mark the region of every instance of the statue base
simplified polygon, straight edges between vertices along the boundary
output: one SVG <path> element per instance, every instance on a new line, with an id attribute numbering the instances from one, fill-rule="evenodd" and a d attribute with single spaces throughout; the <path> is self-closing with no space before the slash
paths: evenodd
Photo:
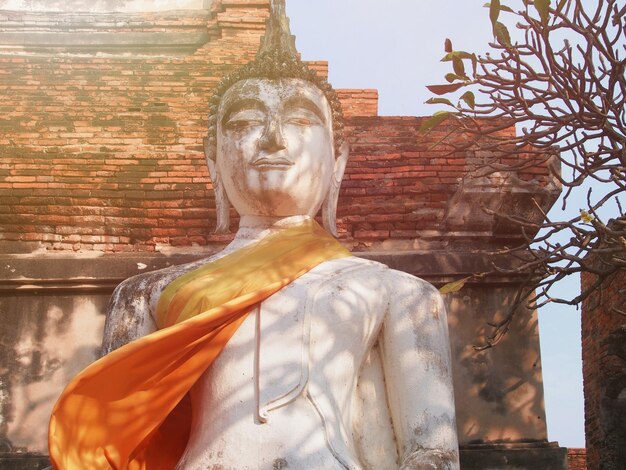
<path id="1" fill-rule="evenodd" d="M 7 452 L 0 452 L 0 470 L 43 470 L 51 467 L 49 459 L 47 455 L 29 453 Z"/>
<path id="2" fill-rule="evenodd" d="M 559 446 L 557 442 L 533 442 L 529 443 L 509 443 L 463 445 L 460 449 L 460 461 L 462 470 L 504 470 L 508 469 L 523 470 L 533 470 L 537 469 L 548 470 L 567 470 L 567 449 Z"/>
<path id="3" fill-rule="evenodd" d="M 539 468 L 543 470 L 567 470 L 567 449 L 559 446 L 555 443 L 543 443 L 490 444 L 465 445 L 461 447 L 460 452 L 461 470 L 505 470 L 509 469 L 522 470 L 534 470 Z M 39 454 L 17 453 L 0 453 L 0 470 L 43 470 L 49 467 L 50 463 L 47 456 Z"/>

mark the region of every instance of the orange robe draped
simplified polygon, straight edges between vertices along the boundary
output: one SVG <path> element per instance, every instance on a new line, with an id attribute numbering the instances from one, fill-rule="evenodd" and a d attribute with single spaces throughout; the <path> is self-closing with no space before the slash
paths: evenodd
<path id="1" fill-rule="evenodd" d="M 187 393 L 194 384 L 220 353 L 251 310 L 262 301 L 324 261 L 351 255 L 314 221 L 310 220 L 282 231 L 177 278 L 162 292 L 157 309 L 157 320 L 160 330 L 123 346 L 90 365 L 70 382 L 53 408 L 49 429 L 49 450 L 53 467 L 58 470 L 171 470 L 179 460 L 188 440 L 191 411 Z"/>

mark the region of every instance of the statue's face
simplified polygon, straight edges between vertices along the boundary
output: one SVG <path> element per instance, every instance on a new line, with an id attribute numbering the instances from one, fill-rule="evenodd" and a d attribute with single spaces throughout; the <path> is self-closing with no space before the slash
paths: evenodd
<path id="1" fill-rule="evenodd" d="M 224 94 L 218 112 L 216 165 L 229 200 L 240 215 L 284 216 L 301 215 L 316 215 L 328 191 L 335 165 L 331 110 L 326 98 L 315 85 L 299 79 L 248 79 L 236 83 Z"/>

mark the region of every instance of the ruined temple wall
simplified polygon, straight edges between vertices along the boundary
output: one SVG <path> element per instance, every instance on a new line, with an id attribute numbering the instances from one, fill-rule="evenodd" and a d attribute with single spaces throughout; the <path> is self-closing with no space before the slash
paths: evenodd
<path id="1" fill-rule="evenodd" d="M 588 469 L 595 470 L 600 468 L 613 469 L 622 468 L 626 461 L 626 453 L 624 449 L 626 408 L 624 395 L 626 388 L 626 361 L 615 354 L 611 349 L 609 338 L 611 334 L 626 326 L 626 319 L 623 312 L 626 301 L 626 272 L 622 271 L 610 277 L 592 294 L 583 302 L 582 313 L 582 348 L 585 407 L 585 429 Z M 582 277 L 583 289 L 595 283 L 595 276 L 585 272 Z M 621 449 L 621 455 L 618 455 L 617 449 Z"/>
<path id="2" fill-rule="evenodd" d="M 192 240 L 198 228 L 207 225 L 212 197 L 202 149 L 202 137 L 206 132 L 208 96 L 219 77 L 253 57 L 267 16 L 267 6 L 234 5 L 211 14 L 207 12 L 127 15 L 124 22 L 115 15 L 37 15 L 25 13 L 4 13 L 3 32 L 44 28 L 43 34 L 64 34 L 69 25 L 80 25 L 88 30 L 62 39 L 67 42 L 89 42 L 93 32 L 110 35 L 99 42 L 122 38 L 126 44 L 107 47 L 104 52 L 90 50 L 90 43 L 75 49 L 42 49 L 33 44 L 28 50 L 4 49 L 0 55 L 0 195 L 3 201 L 1 244 L 10 252 L 43 248 L 124 251 L 164 241 L 175 244 L 178 237 L 185 236 Z M 181 49 L 170 50 L 168 45 L 190 32 L 204 36 L 205 44 L 187 44 Z M 172 208 L 187 209 L 180 225 L 187 231 L 172 231 L 174 211 L 168 214 L 165 209 Z M 145 35 L 167 35 L 163 41 Z M 47 23 L 41 24 L 40 17 L 48 18 Z"/>
<path id="3" fill-rule="evenodd" d="M 586 449 L 582 448 L 568 448 L 568 470 L 587 470 L 586 453 Z"/>
<path id="4" fill-rule="evenodd" d="M 135 15 L 91 14 L 40 14 L 4 11 L 0 15 L 0 199 L 0 252 L 66 251 L 158 251 L 160 247 L 220 245 L 225 238 L 211 236 L 215 213 L 213 193 L 202 150 L 202 138 L 206 135 L 208 98 L 219 77 L 253 57 L 267 14 L 267 2 L 223 2 L 221 9 L 214 3 L 212 12 L 172 12 Z M 386 240 L 405 241 L 394 245 L 414 250 L 414 240 L 440 238 L 447 205 L 469 167 L 482 158 L 471 151 L 452 152 L 445 142 L 463 142 L 463 136 L 444 126 L 422 137 L 417 133 L 423 118 L 377 117 L 377 93 L 373 90 L 338 90 L 347 115 L 351 156 L 341 193 L 339 211 L 341 237 L 350 246 L 368 250 L 380 248 Z M 546 165 L 522 169 L 513 176 L 545 186 L 549 177 Z M 327 74 L 327 63 L 311 63 L 321 74 Z M 432 146 L 443 139 L 444 145 Z"/>

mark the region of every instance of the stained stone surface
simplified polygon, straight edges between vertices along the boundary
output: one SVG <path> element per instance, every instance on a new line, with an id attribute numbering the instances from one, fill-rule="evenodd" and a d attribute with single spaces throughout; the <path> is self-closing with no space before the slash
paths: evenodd
<path id="1" fill-rule="evenodd" d="M 94 0 L 0 0 L 0 9 L 8 10 L 27 11 L 83 12 L 123 12 L 127 13 L 142 12 L 152 12 L 174 10 L 197 10 L 206 9 L 210 7 L 212 0 Z"/>

